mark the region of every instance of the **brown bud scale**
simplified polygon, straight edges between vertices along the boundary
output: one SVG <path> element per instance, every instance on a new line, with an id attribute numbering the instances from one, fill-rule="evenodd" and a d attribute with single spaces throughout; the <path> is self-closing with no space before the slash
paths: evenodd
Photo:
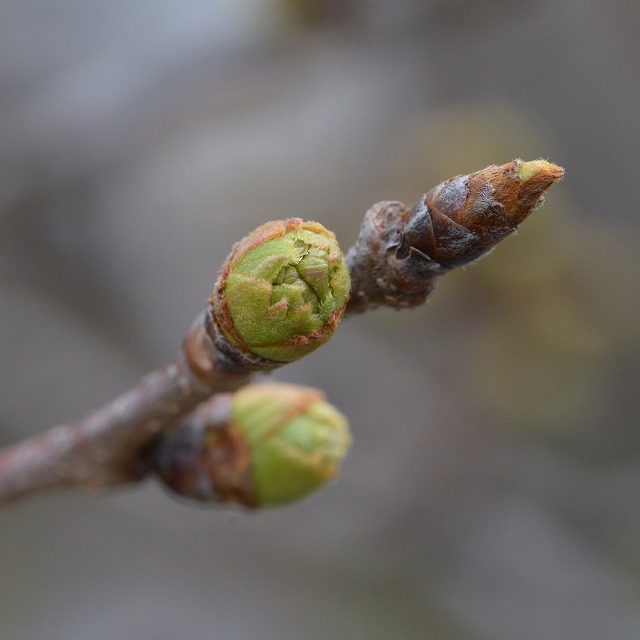
<path id="1" fill-rule="evenodd" d="M 352 295 L 346 313 L 359 313 L 374 307 L 389 306 L 398 309 L 421 305 L 435 286 L 436 278 L 450 270 L 468 263 L 488 253 L 498 242 L 515 232 L 518 226 L 543 200 L 543 193 L 564 174 L 561 168 L 545 161 L 524 162 L 516 160 L 501 166 L 493 165 L 475 173 L 455 177 L 440 184 L 426 194 L 410 210 L 400 202 L 382 202 L 372 206 L 366 214 L 356 243 L 346 256 L 352 278 Z"/>
<path id="2" fill-rule="evenodd" d="M 193 412 L 177 422 L 174 428 L 155 443 L 146 456 L 147 461 L 161 479 L 164 485 L 177 495 L 201 502 L 235 502 L 250 507 L 256 507 L 256 499 L 250 475 L 251 460 L 246 441 L 242 433 L 230 423 L 232 394 L 218 394 L 210 401 L 201 405 Z"/>

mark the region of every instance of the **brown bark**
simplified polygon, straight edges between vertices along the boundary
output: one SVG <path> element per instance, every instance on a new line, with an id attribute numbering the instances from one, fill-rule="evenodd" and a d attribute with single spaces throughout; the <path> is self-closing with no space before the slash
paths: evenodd
<path id="1" fill-rule="evenodd" d="M 186 336 L 183 351 L 173 362 L 143 378 L 137 386 L 76 423 L 60 425 L 43 434 L 6 448 L 0 452 L 0 503 L 20 498 L 39 490 L 68 486 L 78 486 L 95 489 L 136 481 L 144 475 L 138 459 L 141 450 L 162 430 L 216 392 L 234 390 L 247 383 L 257 369 L 245 360 L 241 360 L 224 344 L 207 315 L 203 314 L 196 321 Z"/>

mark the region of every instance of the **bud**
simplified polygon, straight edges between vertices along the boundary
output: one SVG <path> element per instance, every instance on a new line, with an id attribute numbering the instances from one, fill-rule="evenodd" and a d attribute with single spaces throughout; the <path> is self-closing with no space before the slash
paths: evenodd
<path id="1" fill-rule="evenodd" d="M 435 187 L 412 210 L 408 218 L 404 238 L 404 245 L 419 250 L 440 266 L 448 269 L 463 265 L 483 255 L 505 237 L 513 233 L 535 208 L 543 202 L 543 193 L 564 174 L 563 168 L 543 160 L 525 162 L 515 160 L 502 166 L 493 165 L 469 175 L 452 178 Z"/>
<path id="2" fill-rule="evenodd" d="M 319 390 L 288 384 L 272 383 L 247 386 L 234 394 L 219 394 L 183 420 L 174 431 L 166 432 L 150 456 L 151 465 L 166 485 L 181 496 L 201 501 L 236 502 L 252 507 L 283 504 L 301 499 L 335 476 L 350 444 L 348 425 L 344 416 L 325 400 L 324 395 Z"/>
<path id="3" fill-rule="evenodd" d="M 251 472 L 258 504 L 278 504 L 296 500 L 313 491 L 337 474 L 339 466 L 350 445 L 350 437 L 346 420 L 333 406 L 326 402 L 321 391 L 309 388 L 282 384 L 264 384 L 247 387 L 236 393 L 231 412 L 231 422 L 243 435 L 251 454 Z"/>
<path id="4" fill-rule="evenodd" d="M 235 246 L 222 269 L 210 302 L 211 313 L 216 324 L 230 345 L 240 351 L 258 356 L 269 361 L 288 362 L 295 360 L 314 350 L 330 337 L 342 318 L 350 287 L 349 271 L 334 235 L 317 222 L 305 222 L 297 217 L 286 220 L 266 223 L 247 236 Z"/>
<path id="5" fill-rule="evenodd" d="M 516 160 L 501 166 L 493 165 L 477 172 L 447 180 L 430 191 L 409 210 L 398 200 L 374 204 L 365 215 L 357 241 L 346 257 L 351 270 L 352 290 L 347 313 L 360 313 L 383 305 L 398 309 L 421 305 L 435 287 L 436 279 L 451 269 L 464 265 L 488 253 L 496 244 L 516 230 L 518 226 L 543 200 L 543 193 L 565 173 L 561 167 L 542 160 L 527 162 Z"/>

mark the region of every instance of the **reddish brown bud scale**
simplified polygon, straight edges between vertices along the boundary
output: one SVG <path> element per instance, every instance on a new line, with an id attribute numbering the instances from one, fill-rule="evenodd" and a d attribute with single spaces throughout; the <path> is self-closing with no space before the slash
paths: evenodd
<path id="1" fill-rule="evenodd" d="M 249 473 L 251 462 L 249 450 L 245 438 L 230 422 L 232 396 L 228 394 L 218 394 L 209 401 L 202 404 L 193 412 L 175 423 L 175 427 L 156 443 L 148 456 L 151 464 L 166 486 L 179 496 L 203 502 L 236 502 L 249 507 L 257 506 L 255 492 Z"/>
<path id="2" fill-rule="evenodd" d="M 542 160 L 527 162 L 515 160 L 502 166 L 493 165 L 477 172 L 445 181 L 430 191 L 409 210 L 400 202 L 383 202 L 373 206 L 366 214 L 358 240 L 346 257 L 352 276 L 352 293 L 347 312 L 358 313 L 377 306 L 404 308 L 422 304 L 434 287 L 436 278 L 451 269 L 468 263 L 486 254 L 501 240 L 515 232 L 518 226 L 543 200 L 543 193 L 564 174 L 563 168 Z"/>

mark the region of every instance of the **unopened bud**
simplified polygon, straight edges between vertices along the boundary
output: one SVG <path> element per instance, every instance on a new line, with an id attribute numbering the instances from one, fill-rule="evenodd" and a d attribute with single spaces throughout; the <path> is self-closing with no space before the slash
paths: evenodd
<path id="1" fill-rule="evenodd" d="M 543 201 L 543 193 L 565 173 L 560 166 L 542 160 L 527 162 L 515 160 L 500 166 L 493 165 L 471 174 L 450 179 L 433 188 L 412 211 L 409 217 L 404 238 L 405 245 L 421 251 L 432 260 L 442 267 L 451 268 L 470 262 L 485 253 L 505 237 L 513 233 L 521 222 Z"/>
<path id="2" fill-rule="evenodd" d="M 211 302 L 212 315 L 221 332 L 234 348 L 275 362 L 291 362 L 314 350 L 330 337 L 342 318 L 350 287 L 349 271 L 334 235 L 317 222 L 305 222 L 297 218 L 264 224 L 236 245 L 221 271 Z"/>
<path id="3" fill-rule="evenodd" d="M 317 489 L 336 475 L 351 442 L 347 421 L 316 389 L 279 383 L 246 386 L 234 394 L 220 394 L 183 420 L 175 430 L 166 433 L 151 455 L 151 465 L 166 485 L 181 496 L 205 502 L 237 502 L 250 507 L 285 504 L 302 498 Z"/>

